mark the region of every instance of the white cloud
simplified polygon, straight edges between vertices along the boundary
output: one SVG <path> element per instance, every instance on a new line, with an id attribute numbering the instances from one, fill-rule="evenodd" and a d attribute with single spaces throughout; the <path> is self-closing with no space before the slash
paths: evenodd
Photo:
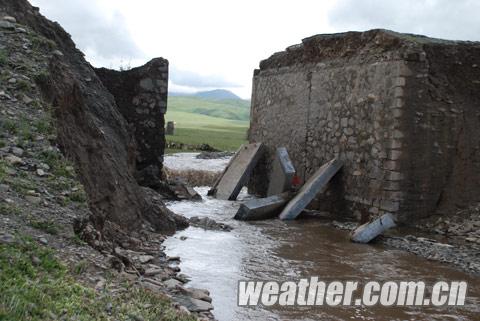
<path id="1" fill-rule="evenodd" d="M 41 8 L 43 13 L 62 24 L 95 66 L 118 67 L 121 59 L 125 65 L 137 66 L 155 57 L 164 57 L 170 61 L 171 79 L 171 88 L 182 88 L 187 90 L 218 87 L 230 89 L 244 98 L 250 98 L 252 72 L 261 60 L 267 58 L 272 54 L 315 34 L 376 28 L 393 29 L 400 32 L 411 32 L 446 38 L 480 40 L 480 25 L 477 16 L 480 11 L 480 2 L 475 0 L 331 0 L 261 0 L 226 1 L 222 0 L 135 0 L 30 0 Z"/>
<path id="2" fill-rule="evenodd" d="M 396 1 L 374 0 L 339 0 L 328 16 L 330 23 L 336 30 L 366 30 L 376 28 L 383 28 L 406 33 L 415 33 L 440 38 L 456 40 L 480 40 L 480 24 L 478 16 L 480 9 L 480 2 L 475 0 L 408 0 Z"/>

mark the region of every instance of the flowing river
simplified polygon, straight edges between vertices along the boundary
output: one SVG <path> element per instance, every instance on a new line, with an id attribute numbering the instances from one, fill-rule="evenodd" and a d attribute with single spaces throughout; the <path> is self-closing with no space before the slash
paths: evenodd
<path id="1" fill-rule="evenodd" d="M 176 213 L 189 217 L 197 216 L 210 218 L 233 227 L 231 232 L 205 230 L 201 228 L 191 227 L 166 240 L 164 244 L 168 255 L 181 257 L 180 269 L 192 279 L 186 286 L 209 289 L 213 298 L 214 314 L 219 321 L 272 320 L 480 320 L 480 279 L 437 262 L 433 262 L 406 252 L 385 247 L 377 244 L 369 245 L 354 244 L 349 241 L 348 232 L 332 228 L 325 219 L 304 219 L 288 222 L 273 220 L 251 222 L 232 220 L 242 200 L 249 197 L 243 190 L 237 202 L 219 200 L 206 196 L 209 187 L 196 187 L 197 191 L 202 195 L 204 201 L 196 202 L 185 201 L 168 203 L 168 207 Z M 447 307 L 384 307 L 377 305 L 372 307 L 352 306 L 289 307 L 275 306 L 237 307 L 237 288 L 239 280 L 265 280 L 286 281 L 312 277 L 316 276 L 323 281 L 352 280 L 361 283 L 372 280 L 379 281 L 425 281 L 428 285 L 438 281 L 466 280 L 469 286 L 465 306 Z M 196 166 L 186 160 L 194 158 L 195 154 L 178 154 L 165 159 L 166 166 L 181 166 L 182 160 L 193 170 Z M 198 160 L 200 169 L 220 170 L 229 160 Z"/>

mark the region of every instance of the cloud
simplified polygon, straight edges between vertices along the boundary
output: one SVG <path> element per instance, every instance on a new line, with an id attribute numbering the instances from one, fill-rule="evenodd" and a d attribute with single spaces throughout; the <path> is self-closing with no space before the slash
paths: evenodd
<path id="1" fill-rule="evenodd" d="M 58 21 L 72 37 L 79 48 L 86 54 L 88 59 L 95 65 L 104 65 L 108 67 L 114 63 L 118 64 L 120 60 L 127 64 L 133 61 L 143 58 L 143 53 L 138 47 L 128 29 L 125 17 L 119 11 L 107 6 L 100 1 L 88 0 L 31 0 L 32 4 L 39 6 L 42 14 L 46 15 L 49 19 Z"/>
<path id="2" fill-rule="evenodd" d="M 234 88 L 241 87 L 241 85 L 237 83 L 226 80 L 223 76 L 217 75 L 204 75 L 190 71 L 180 70 L 171 65 L 170 70 L 170 79 L 175 85 L 188 87 L 201 88 Z"/>
<path id="3" fill-rule="evenodd" d="M 417 33 L 440 38 L 463 40 L 480 40 L 480 24 L 478 20 L 478 12 L 480 12 L 480 2 L 475 0 L 407 0 L 397 1 L 375 0 L 339 0 L 328 16 L 330 25 L 336 29 L 344 31 L 349 30 L 364 30 L 376 28 L 385 28 L 400 32 Z"/>

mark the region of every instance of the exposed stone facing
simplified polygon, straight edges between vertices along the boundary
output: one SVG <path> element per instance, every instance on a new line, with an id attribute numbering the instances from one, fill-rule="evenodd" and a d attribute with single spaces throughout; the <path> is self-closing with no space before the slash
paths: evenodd
<path id="1" fill-rule="evenodd" d="M 162 58 L 155 58 L 143 66 L 125 71 L 118 71 L 101 68 L 96 70 L 104 85 L 113 94 L 120 112 L 126 119 L 134 133 L 137 146 L 136 165 L 137 172 L 136 177 L 140 185 L 151 187 L 157 187 L 161 178 L 165 143 L 164 130 L 165 124 L 164 115 L 167 109 L 168 81 L 168 61 Z"/>
<path id="2" fill-rule="evenodd" d="M 364 219 L 370 216 L 378 216 L 386 212 L 397 213 L 404 223 L 413 217 L 431 214 L 439 207 L 465 206 L 480 199 L 477 181 L 480 177 L 479 132 L 479 85 L 473 85 L 475 79 L 480 79 L 480 68 L 472 68 L 474 64 L 480 65 L 480 45 L 476 43 L 447 42 L 418 36 L 404 35 L 382 30 L 373 30 L 367 32 L 317 36 L 305 39 L 301 45 L 294 46 L 260 63 L 260 70 L 255 70 L 252 100 L 250 142 L 265 142 L 267 155 L 261 167 L 255 173 L 249 188 L 253 191 L 263 195 L 275 148 L 286 146 L 299 175 L 306 181 L 322 164 L 337 156 L 346 164 L 327 195 L 312 205 L 318 208 L 360 214 Z M 455 187 L 461 180 L 470 192 L 455 193 Z M 458 144 L 467 149 L 458 156 Z M 460 61 L 463 67 L 453 68 Z M 460 74 L 469 75 L 461 79 Z"/>

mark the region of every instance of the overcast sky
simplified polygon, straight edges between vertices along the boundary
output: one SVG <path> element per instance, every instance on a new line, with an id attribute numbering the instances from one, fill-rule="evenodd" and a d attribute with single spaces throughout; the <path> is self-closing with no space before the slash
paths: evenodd
<path id="1" fill-rule="evenodd" d="M 470 40 L 480 40 L 480 1 L 470 0 L 286 0 L 135 0 L 29 0 L 41 8 L 41 12 L 49 18 L 59 22 L 72 36 L 78 47 L 85 52 L 88 60 L 94 65 L 118 69 L 120 65 L 134 67 L 142 64 L 154 57 L 164 57 L 170 61 L 170 91 L 194 91 L 221 88 L 230 89 L 244 98 L 250 98 L 252 74 L 259 62 L 274 53 L 299 42 L 304 38 L 316 34 L 382 28 L 403 32 L 418 33 L 440 38 Z"/>

